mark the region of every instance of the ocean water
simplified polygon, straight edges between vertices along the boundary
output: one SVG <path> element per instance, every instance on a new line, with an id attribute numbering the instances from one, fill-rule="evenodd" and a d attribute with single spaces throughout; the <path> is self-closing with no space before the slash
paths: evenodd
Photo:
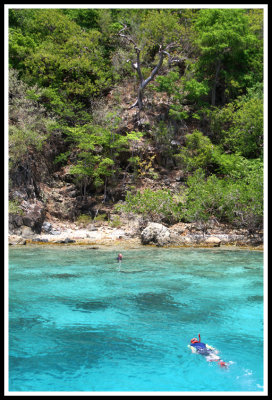
<path id="1" fill-rule="evenodd" d="M 10 248 L 9 256 L 9 391 L 22 392 L 75 392 L 136 392 L 171 392 L 254 391 L 259 392 L 263 390 L 263 253 L 253 251 L 213 249 L 164 249 L 148 247 L 141 249 L 93 249 L 89 247 L 62 246 L 58 247 L 27 247 L 21 248 Z M 222 359 L 230 364 L 228 369 L 220 368 L 216 362 L 207 362 L 204 356 L 191 353 L 188 345 L 192 337 L 196 337 L 200 332 L 202 341 L 217 348 Z M 116 261 L 116 256 L 120 250 L 124 256 L 121 266 Z"/>

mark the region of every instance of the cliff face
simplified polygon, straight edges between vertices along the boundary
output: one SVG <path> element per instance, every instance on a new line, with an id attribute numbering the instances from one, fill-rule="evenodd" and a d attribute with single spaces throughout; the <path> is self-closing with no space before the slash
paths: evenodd
<path id="1" fill-rule="evenodd" d="M 77 153 L 72 151 L 66 166 L 55 162 L 56 156 L 67 151 L 68 145 L 64 137 L 60 135 L 48 138 L 39 152 L 30 149 L 23 162 L 10 172 L 10 200 L 18 206 L 9 213 L 9 234 L 38 241 L 42 238 L 36 235 L 50 235 L 43 240 L 51 242 L 54 240 L 58 242 L 73 240 L 81 226 L 78 222 L 81 215 L 90 219 L 84 240 L 91 236 L 95 240 L 95 226 L 100 220 L 99 235 L 106 236 L 108 228 L 123 228 L 126 233 L 124 237 L 141 239 L 143 231 L 151 220 L 137 216 L 129 217 L 116 212 L 114 207 L 118 201 L 125 200 L 126 192 L 132 189 L 142 191 L 148 188 L 154 191 L 160 189 L 168 190 L 172 194 L 179 193 L 188 176 L 175 162 L 174 153 L 184 145 L 186 135 L 197 129 L 205 131 L 205 120 L 175 121 L 169 118 L 168 100 L 164 95 L 146 91 L 145 108 L 140 112 L 136 109 L 128 109 L 135 97 L 136 85 L 129 80 L 125 85 L 116 88 L 98 101 L 93 112 L 94 121 L 97 125 L 109 113 L 114 113 L 118 118 L 118 127 L 117 132 L 124 135 L 128 132 L 138 131 L 143 133 L 142 139 L 134 142 L 130 150 L 119 153 L 119 172 L 107 179 L 106 188 L 89 185 L 83 194 L 82 185 L 75 181 L 69 170 Z M 236 243 L 258 245 L 262 242 L 262 231 L 250 236 L 246 231 L 233 229 L 230 225 L 208 223 L 212 226 L 204 233 L 197 223 L 186 224 L 180 232 L 181 225 L 175 225 L 173 229 L 166 228 L 167 244 L 156 233 L 149 233 L 153 239 L 143 239 L 143 243 L 159 245 L 197 245 L 214 246 L 222 243 L 232 244 Z M 138 155 L 138 165 L 132 169 L 129 160 L 132 155 Z M 118 231 L 114 237 L 120 236 Z M 51 226 L 49 233 L 47 227 Z"/>
<path id="2" fill-rule="evenodd" d="M 143 135 L 142 139 L 134 143 L 132 152 L 138 155 L 141 165 L 138 166 L 139 170 L 137 177 L 131 171 L 128 160 L 131 155 L 128 151 L 120 154 L 120 163 L 122 170 L 108 180 L 106 193 L 103 188 L 89 187 L 83 195 L 80 185 L 75 182 L 73 177 L 69 172 L 69 158 L 67 167 L 54 162 L 57 155 L 67 150 L 68 146 L 63 136 L 51 136 L 43 145 L 41 150 L 35 151 L 30 148 L 23 161 L 18 165 L 13 167 L 10 172 L 10 187 L 9 200 L 16 203 L 19 208 L 9 214 L 9 228 L 11 233 L 19 233 L 26 226 L 32 229 L 35 233 L 41 232 L 42 224 L 46 221 L 56 220 L 63 221 L 73 221 L 81 214 L 88 214 L 93 217 L 99 213 L 110 215 L 116 202 L 125 198 L 125 193 L 132 185 L 138 189 L 149 188 L 155 189 L 166 188 L 175 191 L 183 174 L 173 163 L 172 158 L 165 156 L 164 146 L 173 147 L 182 144 L 185 132 L 189 132 L 182 124 L 173 126 L 173 134 L 167 139 L 173 143 L 161 143 L 154 141 L 154 133 L 161 122 L 167 124 L 167 99 L 162 95 L 146 93 L 145 108 L 139 113 L 137 109 L 129 109 L 129 105 L 133 102 L 137 88 L 134 81 L 128 81 L 123 85 L 115 88 L 104 97 L 97 101 L 94 111 L 94 120 L 98 125 L 107 113 L 114 113 L 118 119 L 118 132 L 122 134 L 134 131 L 141 131 Z"/>

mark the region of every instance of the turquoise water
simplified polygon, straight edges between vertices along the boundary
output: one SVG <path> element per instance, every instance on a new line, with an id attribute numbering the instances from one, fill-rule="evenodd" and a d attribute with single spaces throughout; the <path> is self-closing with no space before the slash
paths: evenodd
<path id="1" fill-rule="evenodd" d="M 240 250 L 223 250 L 223 249 L 158 249 L 158 248 L 104 250 L 85 247 L 29 247 L 9 249 L 9 391 L 263 391 L 263 253 Z M 228 370 L 220 368 L 216 363 L 207 362 L 204 356 L 191 353 L 187 346 L 191 338 L 200 333 L 202 341 L 215 347 L 220 351 L 220 357 L 230 363 Z M 120 268 L 115 260 L 117 254 L 121 250 L 124 257 Z"/>

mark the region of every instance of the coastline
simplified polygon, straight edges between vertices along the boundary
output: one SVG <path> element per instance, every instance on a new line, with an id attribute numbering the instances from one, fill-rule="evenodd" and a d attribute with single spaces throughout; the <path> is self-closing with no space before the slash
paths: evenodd
<path id="1" fill-rule="evenodd" d="M 63 246 L 89 246 L 94 249 L 107 248 L 122 248 L 122 249 L 151 247 L 170 248 L 213 248 L 233 250 L 247 250 L 264 251 L 263 243 L 259 241 L 258 243 L 251 242 L 246 235 L 242 235 L 226 234 L 226 232 L 203 234 L 198 234 L 190 232 L 186 232 L 181 234 L 174 231 L 169 230 L 172 239 L 162 243 L 158 243 L 154 240 L 147 243 L 143 243 L 143 239 L 140 233 L 136 234 L 126 229 L 118 228 L 100 227 L 94 230 L 82 229 L 64 229 L 56 234 L 43 233 L 37 234 L 29 232 L 23 235 L 10 234 L 8 238 L 8 245 L 11 246 Z"/>

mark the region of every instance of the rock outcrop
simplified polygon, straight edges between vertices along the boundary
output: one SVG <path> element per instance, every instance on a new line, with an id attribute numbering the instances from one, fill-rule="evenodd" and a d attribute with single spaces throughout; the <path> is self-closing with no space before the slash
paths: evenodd
<path id="1" fill-rule="evenodd" d="M 221 243 L 221 239 L 217 237 L 213 236 L 209 236 L 211 237 L 206 238 L 204 242 L 204 244 L 209 245 L 213 247 L 219 247 Z"/>
<path id="2" fill-rule="evenodd" d="M 37 199 L 32 200 L 23 200 L 20 206 L 22 211 L 22 215 L 18 215 L 12 214 L 9 215 L 9 228 L 11 232 L 22 231 L 23 227 L 27 227 L 31 229 L 35 233 L 40 233 L 45 216 L 45 204 Z M 29 230 L 25 229 L 25 233 Z"/>
<path id="3" fill-rule="evenodd" d="M 145 245 L 168 246 L 185 246 L 208 247 L 219 247 L 223 245 L 254 246 L 258 246 L 262 245 L 262 233 L 256 233 L 255 237 L 250 237 L 246 232 L 229 230 L 226 228 L 221 227 L 216 229 L 212 229 L 206 233 L 200 232 L 199 229 L 192 224 L 188 223 L 179 223 L 168 228 L 162 224 L 156 223 L 149 223 L 146 228 L 141 231 L 141 243 Z"/>
<path id="4" fill-rule="evenodd" d="M 171 242 L 171 233 L 169 229 L 163 225 L 158 223 L 149 223 L 145 229 L 141 232 L 141 238 L 142 244 L 154 244 L 158 246 L 165 246 L 170 244 Z"/>

